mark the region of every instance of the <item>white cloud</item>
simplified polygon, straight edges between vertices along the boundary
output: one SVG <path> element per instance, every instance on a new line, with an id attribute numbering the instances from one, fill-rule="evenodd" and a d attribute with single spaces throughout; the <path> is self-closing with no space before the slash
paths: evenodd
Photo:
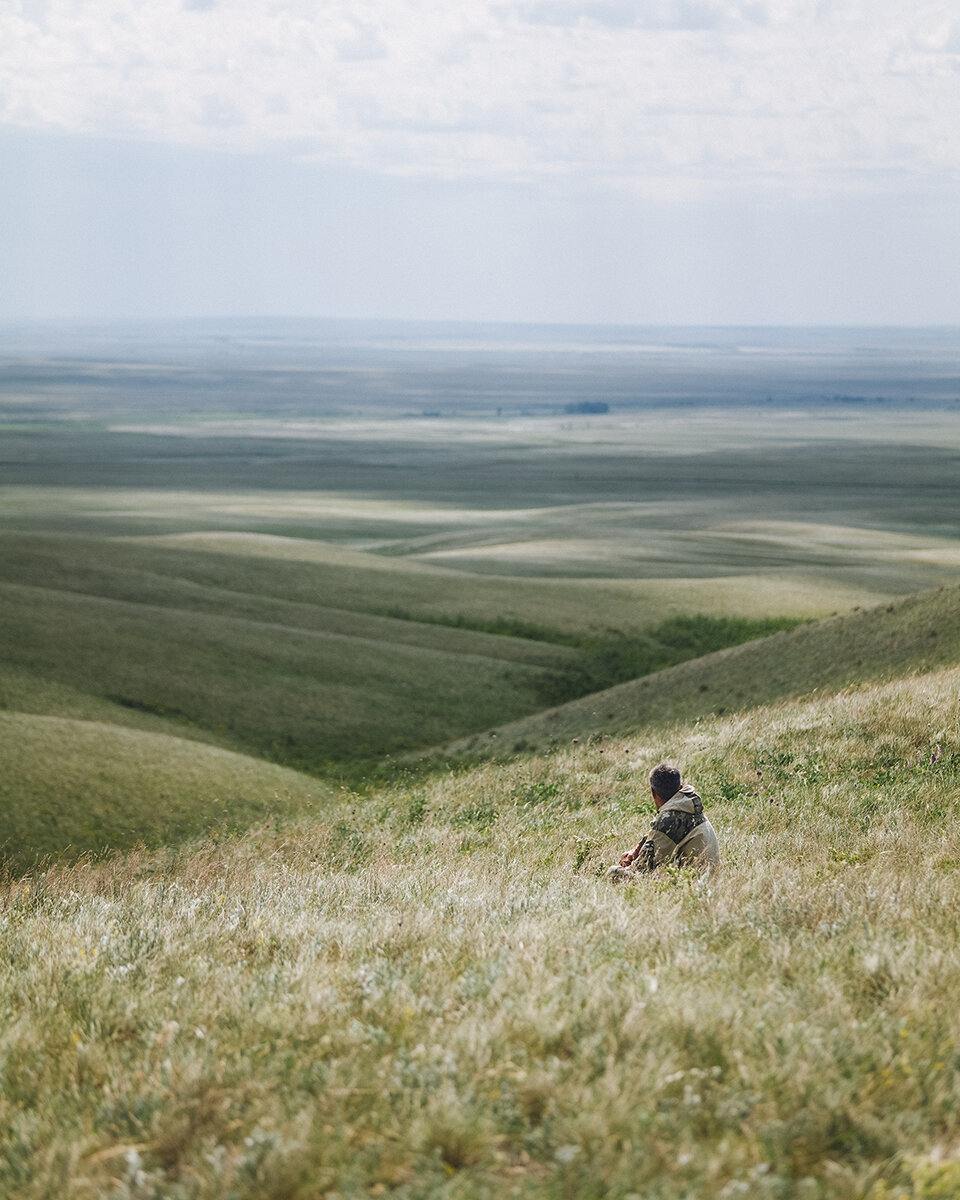
<path id="1" fill-rule="evenodd" d="M 744 19 L 764 21 L 763 4 L 733 4 L 720 0 L 649 0 L 641 5 L 632 0 L 524 0 L 515 6 L 514 11 L 519 18 L 534 24 L 562 26 L 579 25 L 596 25 L 625 29 L 636 28 L 670 30 L 715 30 Z"/>
<path id="2" fill-rule="evenodd" d="M 575 176 L 663 194 L 746 185 L 826 190 L 878 186 L 887 178 L 957 177 L 960 172 L 960 24 L 947 4 L 925 0 L 911 7 L 892 0 L 646 0 L 356 0 L 44 0 L 10 0 L 0 11 L 0 123 L 150 139 L 242 151 L 271 149 L 394 172 L 496 178 Z"/>

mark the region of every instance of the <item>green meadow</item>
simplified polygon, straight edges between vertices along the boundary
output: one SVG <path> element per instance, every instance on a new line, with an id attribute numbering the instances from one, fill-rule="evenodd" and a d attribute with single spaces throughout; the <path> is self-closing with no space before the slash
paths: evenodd
<path id="1" fill-rule="evenodd" d="M 0 743 L 3 747 L 0 801 L 6 841 L 2 849 L 9 870 L 22 870 L 66 852 L 74 856 L 100 852 L 105 845 L 117 849 L 179 841 L 203 835 L 210 836 L 325 807 L 333 790 L 318 781 L 259 760 L 167 735 L 94 721 L 17 713 L 0 713 Z"/>
<path id="2" fill-rule="evenodd" d="M 428 420 L 375 412 L 361 418 L 204 417 L 202 411 L 185 416 L 182 402 L 146 424 L 133 406 L 100 423 L 69 409 L 6 428 L 0 496 L 0 677 L 13 670 L 113 706 L 113 724 L 144 713 L 160 719 L 166 732 L 353 784 L 381 772 L 382 761 L 531 720 L 544 710 L 792 626 L 954 581 L 960 568 L 960 523 L 954 518 L 955 426 L 949 408 L 911 412 L 909 426 L 900 408 L 880 407 L 866 427 L 844 410 L 655 409 L 593 417 L 463 415 Z M 36 715 L 76 715 L 38 705 Z"/>
<path id="3" fill-rule="evenodd" d="M 960 954 L 960 524 L 955 374 L 948 361 L 905 334 L 910 370 L 798 335 L 776 376 L 766 342 L 653 352 L 420 350 L 267 347 L 133 344 L 0 357 L 0 1195 L 21 1198 L 208 1200 L 473 1197 L 937 1200 L 960 1193 Z M 676 760 L 702 793 L 723 845 L 723 873 L 709 884 L 673 867 L 618 889 L 603 874 L 650 822 L 646 774 L 660 759 Z"/>
<path id="4" fill-rule="evenodd" d="M 645 732 L 365 792 L 332 794 L 315 815 L 277 816 L 244 832 L 11 876 L 2 888 L 0 1190 L 13 1197 L 326 1197 L 796 1197 L 940 1198 L 960 1187 L 960 1027 L 958 1023 L 960 876 L 958 670 L 954 668 Z M 650 819 L 643 789 L 648 768 L 663 755 L 679 760 L 706 797 L 725 849 L 722 878 L 711 888 L 676 870 L 615 890 L 600 875 Z"/>
<path id="5" fill-rule="evenodd" d="M 535 587 L 519 588 L 518 616 L 489 616 L 509 583 L 444 579 L 440 569 L 383 570 L 358 553 L 330 561 L 302 562 L 75 537 L 0 534 L 6 579 L 0 586 L 0 628 L 7 666 L 87 692 L 119 706 L 180 722 L 181 732 L 317 773 L 339 765 L 368 763 L 386 754 L 432 745 L 729 643 L 760 635 L 797 619 L 768 617 L 667 618 L 652 604 L 640 613 L 634 596 L 609 595 L 610 623 L 618 604 L 626 619 L 602 630 L 587 624 L 593 592 L 586 587 L 564 591 L 556 616 L 538 607 Z M 571 615 L 581 613 L 579 631 Z"/>
<path id="6" fill-rule="evenodd" d="M 953 586 L 918 593 L 893 603 L 825 619 L 695 659 L 443 747 L 443 755 L 451 759 L 478 754 L 499 757 L 513 752 L 555 749 L 571 738 L 595 739 L 679 720 L 736 712 L 780 700 L 907 676 L 960 662 L 960 588 Z"/>

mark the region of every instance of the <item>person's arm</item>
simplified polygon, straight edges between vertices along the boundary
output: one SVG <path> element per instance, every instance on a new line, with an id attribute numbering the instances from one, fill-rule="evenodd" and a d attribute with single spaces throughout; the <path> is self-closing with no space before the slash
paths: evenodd
<path id="1" fill-rule="evenodd" d="M 661 850 L 660 854 L 653 836 L 655 831 L 651 830 L 651 834 L 646 837 L 639 848 L 634 863 L 634 869 L 639 873 L 645 873 L 653 871 L 665 857 Z"/>
<path id="2" fill-rule="evenodd" d="M 625 853 L 620 857 L 619 864 L 622 867 L 629 867 L 637 858 L 640 854 L 647 840 L 644 836 L 632 850 Z"/>

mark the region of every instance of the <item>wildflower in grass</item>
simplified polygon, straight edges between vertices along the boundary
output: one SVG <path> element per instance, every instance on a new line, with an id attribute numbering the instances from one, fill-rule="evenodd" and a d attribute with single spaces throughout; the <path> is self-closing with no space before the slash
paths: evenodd
<path id="1" fill-rule="evenodd" d="M 137 1147 L 130 1147 L 125 1151 L 124 1159 L 127 1170 L 127 1176 L 126 1181 L 131 1194 L 142 1188 L 147 1181 L 147 1176 L 142 1167 L 142 1159 Z"/>

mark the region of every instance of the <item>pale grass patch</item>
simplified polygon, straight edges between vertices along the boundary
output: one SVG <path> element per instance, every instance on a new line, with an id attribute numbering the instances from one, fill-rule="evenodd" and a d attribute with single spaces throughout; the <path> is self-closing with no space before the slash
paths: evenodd
<path id="1" fill-rule="evenodd" d="M 63 867 L 6 883 L 0 905 L 0 998 L 6 1017 L 0 1039 L 0 1192 L 21 1197 L 156 1197 L 473 1196 L 811 1196 L 932 1197 L 949 1194 L 957 1157 L 948 1135 L 960 1108 L 960 828 L 958 794 L 957 670 L 667 731 L 659 758 L 679 748 L 724 840 L 724 873 L 710 886 L 671 868 L 625 889 L 610 889 L 599 874 L 645 828 L 647 757 L 628 741 L 572 746 L 552 757 L 477 768 L 362 797 L 342 793 L 320 819 L 165 853 Z"/>

